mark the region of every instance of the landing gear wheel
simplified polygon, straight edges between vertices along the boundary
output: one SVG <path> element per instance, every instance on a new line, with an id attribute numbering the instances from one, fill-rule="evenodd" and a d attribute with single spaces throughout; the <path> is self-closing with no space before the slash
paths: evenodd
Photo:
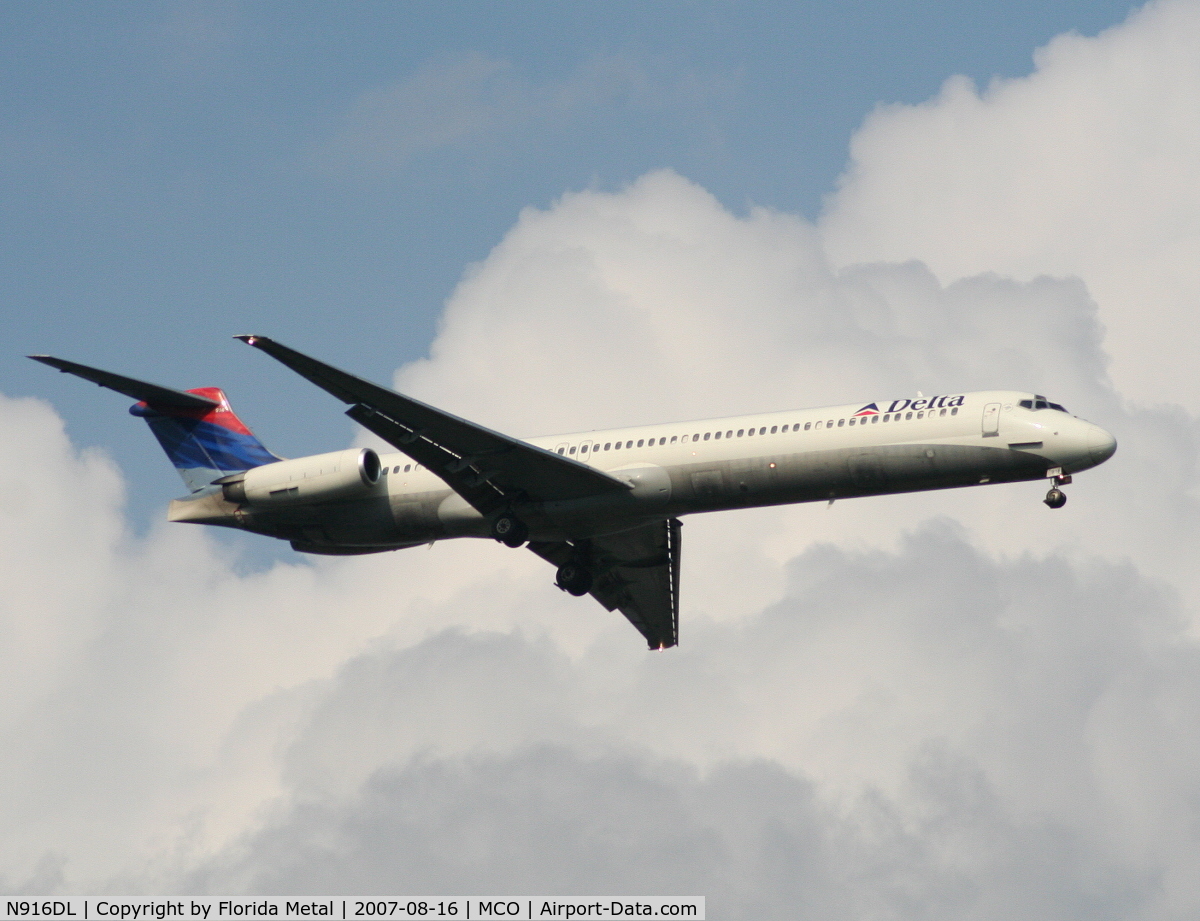
<path id="1" fill-rule="evenodd" d="M 517 548 L 523 545 L 528 539 L 528 527 L 512 514 L 506 513 L 501 515 L 493 522 L 491 530 L 493 538 L 511 548 Z"/>
<path id="2" fill-rule="evenodd" d="M 1055 487 L 1049 490 L 1045 497 L 1044 502 L 1049 508 L 1054 509 L 1061 508 L 1066 504 L 1067 496 L 1059 488 Z"/>
<path id="3" fill-rule="evenodd" d="M 586 567 L 574 561 L 569 561 L 558 568 L 556 580 L 558 586 L 565 591 L 574 596 L 581 596 L 587 594 L 592 585 L 592 575 Z"/>

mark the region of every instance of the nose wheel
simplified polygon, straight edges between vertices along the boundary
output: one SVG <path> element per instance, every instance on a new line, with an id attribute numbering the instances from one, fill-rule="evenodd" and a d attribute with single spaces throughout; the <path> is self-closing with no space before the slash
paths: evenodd
<path id="1" fill-rule="evenodd" d="M 1049 472 L 1052 477 L 1054 484 L 1047 493 L 1044 502 L 1050 509 L 1057 509 L 1066 505 L 1067 495 L 1058 487 L 1072 483 L 1072 476 L 1061 474 L 1061 468 L 1054 468 Z"/>

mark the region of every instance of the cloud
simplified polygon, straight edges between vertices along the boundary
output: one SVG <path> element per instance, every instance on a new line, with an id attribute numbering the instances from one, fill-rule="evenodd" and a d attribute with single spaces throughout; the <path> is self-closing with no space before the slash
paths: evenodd
<path id="1" fill-rule="evenodd" d="M 948 79 L 937 97 L 919 105 L 882 106 L 868 118 L 851 143 L 851 161 L 820 223 L 834 264 L 921 259 L 944 283 L 990 271 L 1026 281 L 1041 275 L 1080 277 L 1098 302 L 1116 380 L 1126 397 L 1146 404 L 1173 403 L 1195 407 L 1200 390 L 1190 365 L 1200 343 L 1194 320 L 1200 301 L 1194 266 L 1200 253 L 1200 128 L 1194 102 L 1200 92 L 1200 63 L 1193 51 L 1200 31 L 1200 5 L 1190 0 L 1158 0 L 1133 13 L 1127 21 L 1093 38 L 1064 33 L 1035 54 L 1035 71 L 1026 77 L 994 81 L 981 91 L 961 75 Z"/>
<path id="2" fill-rule="evenodd" d="M 288 752 L 295 798 L 258 832 L 193 874 L 188 891 L 322 892 L 349 885 L 354 891 L 705 892 L 711 909 L 731 917 L 888 916 L 908 917 L 1155 916 L 1167 895 L 1192 905 L 1200 894 L 1186 867 L 1195 859 L 1196 759 L 1188 754 L 1200 677 L 1200 651 L 1180 644 L 1182 621 L 1171 600 L 1124 568 L 1047 558 L 997 562 L 972 548 L 957 528 L 938 523 L 911 534 L 896 554 L 816 546 L 790 564 L 788 590 L 782 601 L 742 623 L 696 625 L 677 657 L 616 656 L 602 646 L 573 661 L 547 643 L 511 635 L 443 633 L 413 647 L 369 654 L 346 664 Z M 340 778 L 366 763 L 381 766 L 362 781 L 345 788 Z"/>

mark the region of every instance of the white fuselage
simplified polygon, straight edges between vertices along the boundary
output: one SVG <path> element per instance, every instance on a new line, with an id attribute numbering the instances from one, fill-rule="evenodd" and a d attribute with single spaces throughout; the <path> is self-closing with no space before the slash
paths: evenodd
<path id="1" fill-rule="evenodd" d="M 577 502 L 531 503 L 519 510 L 535 540 L 576 540 L 624 530 L 650 521 L 707 511 L 1026 480 L 1072 474 L 1099 464 L 1115 452 L 1115 439 L 1103 429 L 1058 409 L 1022 407 L 1045 404 L 1041 397 L 1014 391 L 990 391 L 870 404 L 860 404 L 531 438 L 528 443 L 606 472 L 630 485 L 629 494 Z M 401 453 L 379 455 L 386 473 L 360 498 L 239 512 L 238 523 L 250 529 L 327 547 L 403 547 L 451 537 L 488 536 L 490 522 L 434 474 Z"/>

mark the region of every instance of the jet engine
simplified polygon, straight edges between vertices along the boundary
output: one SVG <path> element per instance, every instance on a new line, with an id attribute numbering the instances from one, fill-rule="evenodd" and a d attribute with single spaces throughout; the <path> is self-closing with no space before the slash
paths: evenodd
<path id="1" fill-rule="evenodd" d="M 353 498 L 370 494 L 380 480 L 381 464 L 377 453 L 368 447 L 310 456 L 267 464 L 217 480 L 227 501 L 259 507 L 265 507 Z"/>

